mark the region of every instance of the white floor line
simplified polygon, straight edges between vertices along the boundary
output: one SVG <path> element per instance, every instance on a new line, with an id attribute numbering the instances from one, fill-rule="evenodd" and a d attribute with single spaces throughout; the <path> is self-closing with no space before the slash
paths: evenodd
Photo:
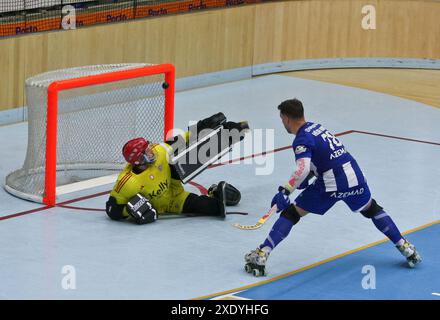
<path id="1" fill-rule="evenodd" d="M 118 176 L 118 174 L 114 174 L 114 175 L 105 176 L 82 181 L 78 182 L 57 187 L 56 189 L 56 193 L 57 195 L 61 195 L 70 193 L 100 186 L 108 184 L 114 184 Z"/>
<path id="2" fill-rule="evenodd" d="M 251 300 L 253 299 L 243 298 L 245 297 L 236 296 L 236 294 L 238 294 L 242 292 L 244 290 L 240 291 L 239 291 L 223 295 L 221 295 L 211 299 L 212 300 Z"/>

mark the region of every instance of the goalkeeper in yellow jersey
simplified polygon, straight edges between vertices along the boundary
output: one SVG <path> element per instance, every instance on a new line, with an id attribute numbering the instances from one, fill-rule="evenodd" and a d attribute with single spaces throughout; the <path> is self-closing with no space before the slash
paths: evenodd
<path id="1" fill-rule="evenodd" d="M 138 224 L 142 224 L 154 222 L 158 216 L 165 214 L 185 214 L 191 216 L 212 216 L 225 217 L 225 205 L 236 205 L 240 201 L 241 195 L 237 189 L 224 181 L 214 184 L 209 190 L 208 195 L 198 195 L 185 191 L 175 166 L 169 162 L 169 158 L 173 151 L 178 138 L 174 136 L 174 140 L 166 143 L 158 144 L 151 143 L 143 138 L 132 139 L 125 144 L 122 151 L 124 158 L 128 162 L 125 168 L 119 175 L 108 200 L 106 206 L 107 215 L 114 220 L 132 220 Z M 242 123 L 228 122 L 222 113 L 218 113 L 197 123 L 197 133 L 205 129 L 212 129 L 221 127 L 243 131 Z M 188 144 L 189 131 L 184 138 Z"/>

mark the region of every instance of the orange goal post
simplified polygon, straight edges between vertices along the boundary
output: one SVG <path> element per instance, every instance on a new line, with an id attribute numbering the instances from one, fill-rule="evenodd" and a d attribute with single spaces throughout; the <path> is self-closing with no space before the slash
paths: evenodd
<path id="1" fill-rule="evenodd" d="M 18 197 L 52 206 L 56 204 L 58 190 L 62 186 L 113 174 L 123 169 L 125 162 L 121 152 L 123 144 L 131 138 L 144 137 L 153 142 L 162 142 L 173 128 L 175 72 L 174 66 L 170 64 L 160 64 L 156 65 L 137 63 L 88 66 L 52 71 L 27 79 L 25 84 L 28 110 L 28 141 L 26 157 L 22 168 L 11 173 L 6 177 L 5 190 Z"/>

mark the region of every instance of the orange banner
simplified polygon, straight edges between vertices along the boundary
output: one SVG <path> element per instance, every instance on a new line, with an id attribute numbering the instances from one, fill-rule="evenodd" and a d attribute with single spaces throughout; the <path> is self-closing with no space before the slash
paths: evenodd
<path id="1" fill-rule="evenodd" d="M 264 2 L 264 0 L 190 0 L 186 1 L 176 1 L 158 2 L 154 4 L 138 4 L 136 8 L 130 6 L 122 8 L 116 8 L 118 4 L 112 6 L 106 5 L 99 5 L 84 9 L 77 9 L 76 14 L 76 27 L 88 26 L 92 25 L 126 21 L 141 18 L 172 14 L 184 13 L 214 8 L 218 8 L 243 5 Z M 39 13 L 26 16 L 16 16 L 5 18 L 0 18 L 0 37 L 12 36 L 30 33 L 61 29 L 62 17 L 58 10 L 54 12 Z"/>

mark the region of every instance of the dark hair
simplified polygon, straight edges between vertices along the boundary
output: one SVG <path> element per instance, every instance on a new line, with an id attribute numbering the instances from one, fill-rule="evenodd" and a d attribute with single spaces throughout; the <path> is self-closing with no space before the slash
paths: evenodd
<path id="1" fill-rule="evenodd" d="M 296 99 L 292 99 L 284 101 L 278 106 L 278 110 L 283 114 L 293 119 L 300 119 L 304 117 L 304 109 L 301 101 L 295 98 Z"/>

